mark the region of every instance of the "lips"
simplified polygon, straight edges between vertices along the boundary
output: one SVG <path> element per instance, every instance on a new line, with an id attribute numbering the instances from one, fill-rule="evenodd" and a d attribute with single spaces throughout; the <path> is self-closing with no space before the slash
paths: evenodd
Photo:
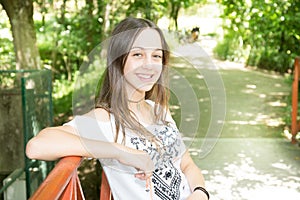
<path id="1" fill-rule="evenodd" d="M 155 74 L 148 74 L 140 73 L 136 73 L 136 75 L 140 80 L 145 81 L 151 81 L 154 75 Z"/>

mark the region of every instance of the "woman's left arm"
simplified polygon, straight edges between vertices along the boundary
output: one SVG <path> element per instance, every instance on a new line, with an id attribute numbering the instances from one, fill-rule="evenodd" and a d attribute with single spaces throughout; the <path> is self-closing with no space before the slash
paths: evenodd
<path id="1" fill-rule="evenodd" d="M 184 155 L 183 154 L 181 164 L 180 166 L 182 171 L 185 175 L 188 181 L 190 187 L 192 191 L 192 193 L 189 197 L 188 200 L 207 200 L 208 198 L 206 194 L 203 191 L 199 190 L 194 191 L 195 188 L 197 187 L 201 187 L 205 188 L 205 184 L 203 175 L 202 175 L 201 171 L 194 162 L 190 156 L 189 152 L 187 150 Z"/>

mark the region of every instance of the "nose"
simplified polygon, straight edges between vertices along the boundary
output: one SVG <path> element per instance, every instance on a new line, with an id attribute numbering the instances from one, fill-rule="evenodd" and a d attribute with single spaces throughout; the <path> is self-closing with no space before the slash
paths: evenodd
<path id="1" fill-rule="evenodd" d="M 150 53 L 146 53 L 146 55 L 144 59 L 143 66 L 145 68 L 151 68 L 151 65 L 155 64 L 154 63 L 152 59 L 152 55 Z"/>

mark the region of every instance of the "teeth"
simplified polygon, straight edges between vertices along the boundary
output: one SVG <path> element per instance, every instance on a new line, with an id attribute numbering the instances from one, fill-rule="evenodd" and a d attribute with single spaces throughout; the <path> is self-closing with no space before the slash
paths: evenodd
<path id="1" fill-rule="evenodd" d="M 147 78 L 151 78 L 152 76 L 153 75 L 142 74 L 138 74 L 139 77 L 147 79 Z"/>

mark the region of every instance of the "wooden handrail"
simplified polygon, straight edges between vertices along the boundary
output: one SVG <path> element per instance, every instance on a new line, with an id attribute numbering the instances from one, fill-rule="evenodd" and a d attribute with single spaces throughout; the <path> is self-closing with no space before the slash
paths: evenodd
<path id="1" fill-rule="evenodd" d="M 38 200 L 42 199 L 44 200 L 65 199 L 69 199 L 67 200 L 74 199 L 84 199 L 84 197 L 80 183 L 77 173 L 77 168 L 81 165 L 82 157 L 70 156 L 69 157 L 65 157 L 60 160 L 55 167 L 46 178 L 44 181 L 30 199 L 31 200 Z"/>
<path id="2" fill-rule="evenodd" d="M 113 198 L 109 184 L 106 176 L 103 170 L 102 172 L 101 188 L 100 191 L 100 200 L 113 200 Z"/>
<path id="3" fill-rule="evenodd" d="M 296 143 L 296 136 L 300 128 L 300 124 L 297 120 L 298 112 L 298 95 L 299 81 L 300 71 L 299 62 L 299 58 L 295 58 L 294 67 L 294 75 L 292 87 L 292 110 L 291 119 L 292 117 L 291 124 L 291 129 L 292 137 L 291 141 L 292 143 Z"/>
<path id="4" fill-rule="evenodd" d="M 64 200 L 83 200 L 85 199 L 77 172 L 77 170 L 80 165 L 82 161 L 82 158 L 77 156 L 69 156 L 63 158 L 57 163 L 55 167 L 46 178 L 37 190 L 31 197 L 30 200 L 57 200 L 55 199 Z M 109 184 L 104 171 L 102 171 L 102 177 L 100 193 L 100 200 L 113 200 Z"/>

